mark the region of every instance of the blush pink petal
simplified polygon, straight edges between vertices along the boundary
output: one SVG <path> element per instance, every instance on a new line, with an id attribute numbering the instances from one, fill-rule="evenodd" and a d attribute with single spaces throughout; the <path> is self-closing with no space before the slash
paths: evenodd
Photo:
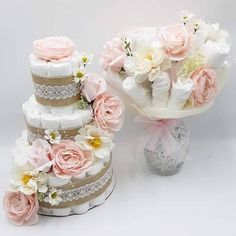
<path id="1" fill-rule="evenodd" d="M 97 126 L 106 131 L 112 132 L 113 131 L 118 131 L 122 127 L 124 118 L 124 106 L 121 100 L 121 99 L 116 96 L 106 93 L 104 93 L 97 97 L 98 98 L 94 101 L 93 105 L 95 121 L 97 125 Z"/>
<path id="2" fill-rule="evenodd" d="M 160 31 L 159 32 L 159 37 L 167 55 L 170 60 L 177 61 L 183 60 L 186 57 L 189 50 L 192 44 L 192 40 L 193 36 L 192 32 L 188 30 L 185 26 L 178 24 L 174 25 L 172 25 L 165 27 L 161 27 Z"/>
<path id="3" fill-rule="evenodd" d="M 86 78 L 83 82 L 83 91 L 82 91 L 88 102 L 90 102 L 96 99 L 96 97 L 104 92 L 107 88 L 106 82 L 105 79 L 98 75 L 93 73 L 89 73 Z"/>
<path id="4" fill-rule="evenodd" d="M 52 60 L 58 60 L 71 56 L 75 50 L 75 46 L 74 44 L 69 38 L 60 36 L 62 37 L 47 37 L 43 39 L 36 40 L 33 44 L 33 52 L 38 58 L 49 61 Z"/>
<path id="5" fill-rule="evenodd" d="M 4 198 L 3 203 L 4 208 L 6 212 L 7 216 L 12 223 L 18 225 L 32 225 L 38 222 L 38 215 L 37 213 L 39 207 L 38 200 L 35 194 L 31 195 L 26 195 L 20 192 L 7 192 Z"/>
<path id="6" fill-rule="evenodd" d="M 90 168 L 91 165 L 94 159 L 92 153 L 89 151 L 85 151 L 79 148 L 73 141 L 68 140 L 64 141 L 63 141 L 59 144 L 54 145 L 51 152 L 51 157 L 54 161 L 52 169 L 54 173 L 57 177 L 66 178 L 77 177 L 81 175 Z"/>
<path id="7" fill-rule="evenodd" d="M 210 68 L 204 67 L 200 67 L 193 71 L 191 75 L 191 78 L 194 82 L 194 88 L 191 97 L 192 104 L 195 106 L 200 106 L 204 104 L 209 103 L 215 96 L 217 92 L 217 87 L 216 74 L 214 70 Z"/>
<path id="8" fill-rule="evenodd" d="M 124 65 L 125 55 L 125 51 L 123 47 L 121 39 L 117 38 L 115 38 L 112 40 L 107 42 L 104 46 L 104 52 L 101 57 L 100 60 L 100 62 L 104 70 L 107 71 L 110 69 L 113 71 L 118 72 L 120 72 L 121 69 Z"/>

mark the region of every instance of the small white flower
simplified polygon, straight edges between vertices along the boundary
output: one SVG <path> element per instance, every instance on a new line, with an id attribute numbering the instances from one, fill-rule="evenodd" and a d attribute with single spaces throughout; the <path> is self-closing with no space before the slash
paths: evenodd
<path id="1" fill-rule="evenodd" d="M 181 21 L 183 21 L 185 23 L 189 22 L 194 16 L 195 15 L 185 10 L 183 11 L 181 11 L 180 15 Z"/>
<path id="2" fill-rule="evenodd" d="M 61 189 L 51 188 L 49 191 L 47 198 L 46 196 L 44 200 L 45 202 L 49 202 L 52 206 L 54 205 L 58 205 L 62 200 L 63 199 L 59 196 L 62 194 L 62 190 Z"/>
<path id="3" fill-rule="evenodd" d="M 91 125 L 87 125 L 82 128 L 79 131 L 80 134 L 75 137 L 75 141 L 77 145 L 81 148 L 85 150 L 89 150 L 93 152 L 94 156 L 101 159 L 107 157 L 110 153 L 113 147 L 114 147 L 114 143 L 112 142 L 113 138 L 113 135 L 102 130 L 102 129 L 95 127 Z"/>
<path id="4" fill-rule="evenodd" d="M 56 130 L 47 129 L 46 131 L 45 129 L 45 134 L 44 138 L 50 142 L 52 144 L 59 144 L 61 140 L 61 136 L 59 132 Z"/>
<path id="5" fill-rule="evenodd" d="M 193 27 L 195 31 L 199 30 L 201 27 L 205 26 L 205 22 L 203 20 L 199 19 L 195 19 L 194 21 L 193 19 Z"/>
<path id="6" fill-rule="evenodd" d="M 74 82 L 77 83 L 81 82 L 82 81 L 86 78 L 86 72 L 84 68 L 79 68 L 73 72 L 74 78 Z"/>
<path id="7" fill-rule="evenodd" d="M 28 195 L 38 192 L 43 192 L 43 193 L 47 191 L 47 182 L 48 178 L 46 173 L 40 172 L 34 169 L 33 165 L 29 163 L 28 163 L 24 165 L 16 165 L 13 167 L 10 179 L 10 183 L 9 187 L 10 191 L 20 191 L 25 194 Z"/>
<path id="8" fill-rule="evenodd" d="M 90 63 L 92 62 L 94 57 L 93 54 L 89 54 L 82 52 L 79 57 L 80 59 L 80 61 L 84 67 L 88 64 L 92 64 Z"/>

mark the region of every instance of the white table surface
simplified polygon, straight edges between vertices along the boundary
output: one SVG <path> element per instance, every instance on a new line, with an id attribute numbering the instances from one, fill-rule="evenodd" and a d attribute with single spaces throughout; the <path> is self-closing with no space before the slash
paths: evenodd
<path id="1" fill-rule="evenodd" d="M 0 235 L 51 235 L 55 236 L 60 235 L 97 235 L 144 235 L 146 234 L 162 236 L 168 235 L 193 236 L 232 236 L 236 235 L 236 140 L 231 139 L 227 140 L 191 140 L 190 150 L 188 158 L 181 172 L 174 176 L 167 177 L 163 177 L 152 174 L 148 171 L 144 159 L 135 159 L 132 154 L 133 147 L 132 142 L 137 134 L 131 134 L 124 137 L 118 135 L 114 154 L 113 163 L 116 174 L 116 187 L 113 193 L 102 206 L 96 208 L 83 215 L 66 217 L 50 217 L 40 216 L 40 220 L 38 224 L 34 226 L 15 227 L 8 222 L 2 210 L 0 212 Z M 6 186 L 11 164 L 10 157 L 12 147 L 2 147 L 0 150 L 2 163 L 0 166 L 1 177 L 0 182 L 0 196 L 2 197 Z"/>

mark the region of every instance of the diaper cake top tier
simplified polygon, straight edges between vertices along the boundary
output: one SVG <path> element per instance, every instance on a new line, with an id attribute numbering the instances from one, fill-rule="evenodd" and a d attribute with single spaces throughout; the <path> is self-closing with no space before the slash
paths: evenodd
<path id="1" fill-rule="evenodd" d="M 10 178 L 8 189 L 4 198 L 4 206 L 7 216 L 12 223 L 19 225 L 25 224 L 30 225 L 37 223 L 39 213 L 45 215 L 64 216 L 75 214 L 81 214 L 96 206 L 101 205 L 112 192 L 114 185 L 114 180 L 111 162 L 111 155 L 114 144 L 114 133 L 121 128 L 124 117 L 124 106 L 119 97 L 106 92 L 107 85 L 105 79 L 97 74 L 88 72 L 88 66 L 92 59 L 92 55 L 76 52 L 74 44 L 66 37 L 50 37 L 34 42 L 33 53 L 30 57 L 32 75 L 35 86 L 35 96 L 31 96 L 22 106 L 28 132 L 23 131 L 22 135 L 16 142 L 16 146 L 13 152 L 13 166 Z"/>
<path id="2" fill-rule="evenodd" d="M 224 86 L 227 76 L 228 63 L 226 59 L 231 47 L 230 41 L 230 37 L 227 31 L 220 29 L 219 24 L 209 24 L 200 19 L 195 18 L 193 14 L 184 11 L 180 14 L 182 22 L 175 24 L 158 28 L 153 27 L 139 29 L 132 32 L 123 34 L 107 42 L 104 46 L 104 52 L 101 58 L 101 63 L 106 74 L 107 82 L 115 89 L 125 96 L 131 105 L 141 114 L 151 119 L 166 118 L 180 118 L 186 116 L 199 114 L 210 108 L 216 96 Z"/>
<path id="3" fill-rule="evenodd" d="M 64 106 L 72 104 L 79 100 L 80 96 L 80 89 L 74 80 L 76 73 L 81 66 L 89 63 L 90 58 L 85 57 L 76 50 L 76 46 L 69 38 L 65 37 L 45 37 L 47 38 L 36 40 L 33 44 L 33 53 L 29 56 L 30 62 L 31 70 L 35 91 L 35 95 L 37 102 L 43 105 L 56 106 Z"/>

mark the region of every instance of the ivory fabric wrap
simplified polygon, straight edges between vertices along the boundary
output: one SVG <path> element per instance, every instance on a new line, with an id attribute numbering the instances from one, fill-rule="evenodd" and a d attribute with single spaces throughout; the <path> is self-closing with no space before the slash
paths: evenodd
<path id="1" fill-rule="evenodd" d="M 33 144 L 31 143 L 38 138 L 44 139 L 45 131 L 47 129 L 39 128 L 31 126 L 26 122 L 27 126 L 28 134 L 28 140 L 29 144 Z M 62 139 L 74 139 L 74 138 L 78 133 L 78 132 L 81 127 L 76 128 L 75 126 L 75 128 L 61 129 L 57 130 L 61 136 Z"/>
<path id="2" fill-rule="evenodd" d="M 93 191 L 89 194 L 83 197 L 77 198 L 79 199 L 74 199 L 70 201 L 63 201 L 57 205 L 51 205 L 50 203 L 42 201 L 43 202 L 38 202 L 41 207 L 57 209 L 66 208 L 76 206 L 82 204 L 91 200 L 97 197 L 106 191 L 106 190 L 111 183 L 112 179 L 112 173 L 108 178 L 104 185 L 96 190 Z M 95 175 L 86 177 L 67 184 L 57 188 L 58 189 L 62 190 L 62 192 L 77 189 L 90 184 L 94 182 L 98 181 L 109 171 L 113 172 L 111 168 L 111 158 L 110 160 L 104 167 L 100 172 Z M 50 188 L 47 190 L 50 191 Z"/>
<path id="3" fill-rule="evenodd" d="M 80 97 L 78 85 L 72 80 L 74 80 L 74 76 L 73 75 L 64 77 L 43 77 L 32 74 L 32 79 L 34 83 L 35 87 L 35 97 L 37 102 L 43 105 L 54 106 L 66 106 L 74 103 L 79 100 Z"/>

